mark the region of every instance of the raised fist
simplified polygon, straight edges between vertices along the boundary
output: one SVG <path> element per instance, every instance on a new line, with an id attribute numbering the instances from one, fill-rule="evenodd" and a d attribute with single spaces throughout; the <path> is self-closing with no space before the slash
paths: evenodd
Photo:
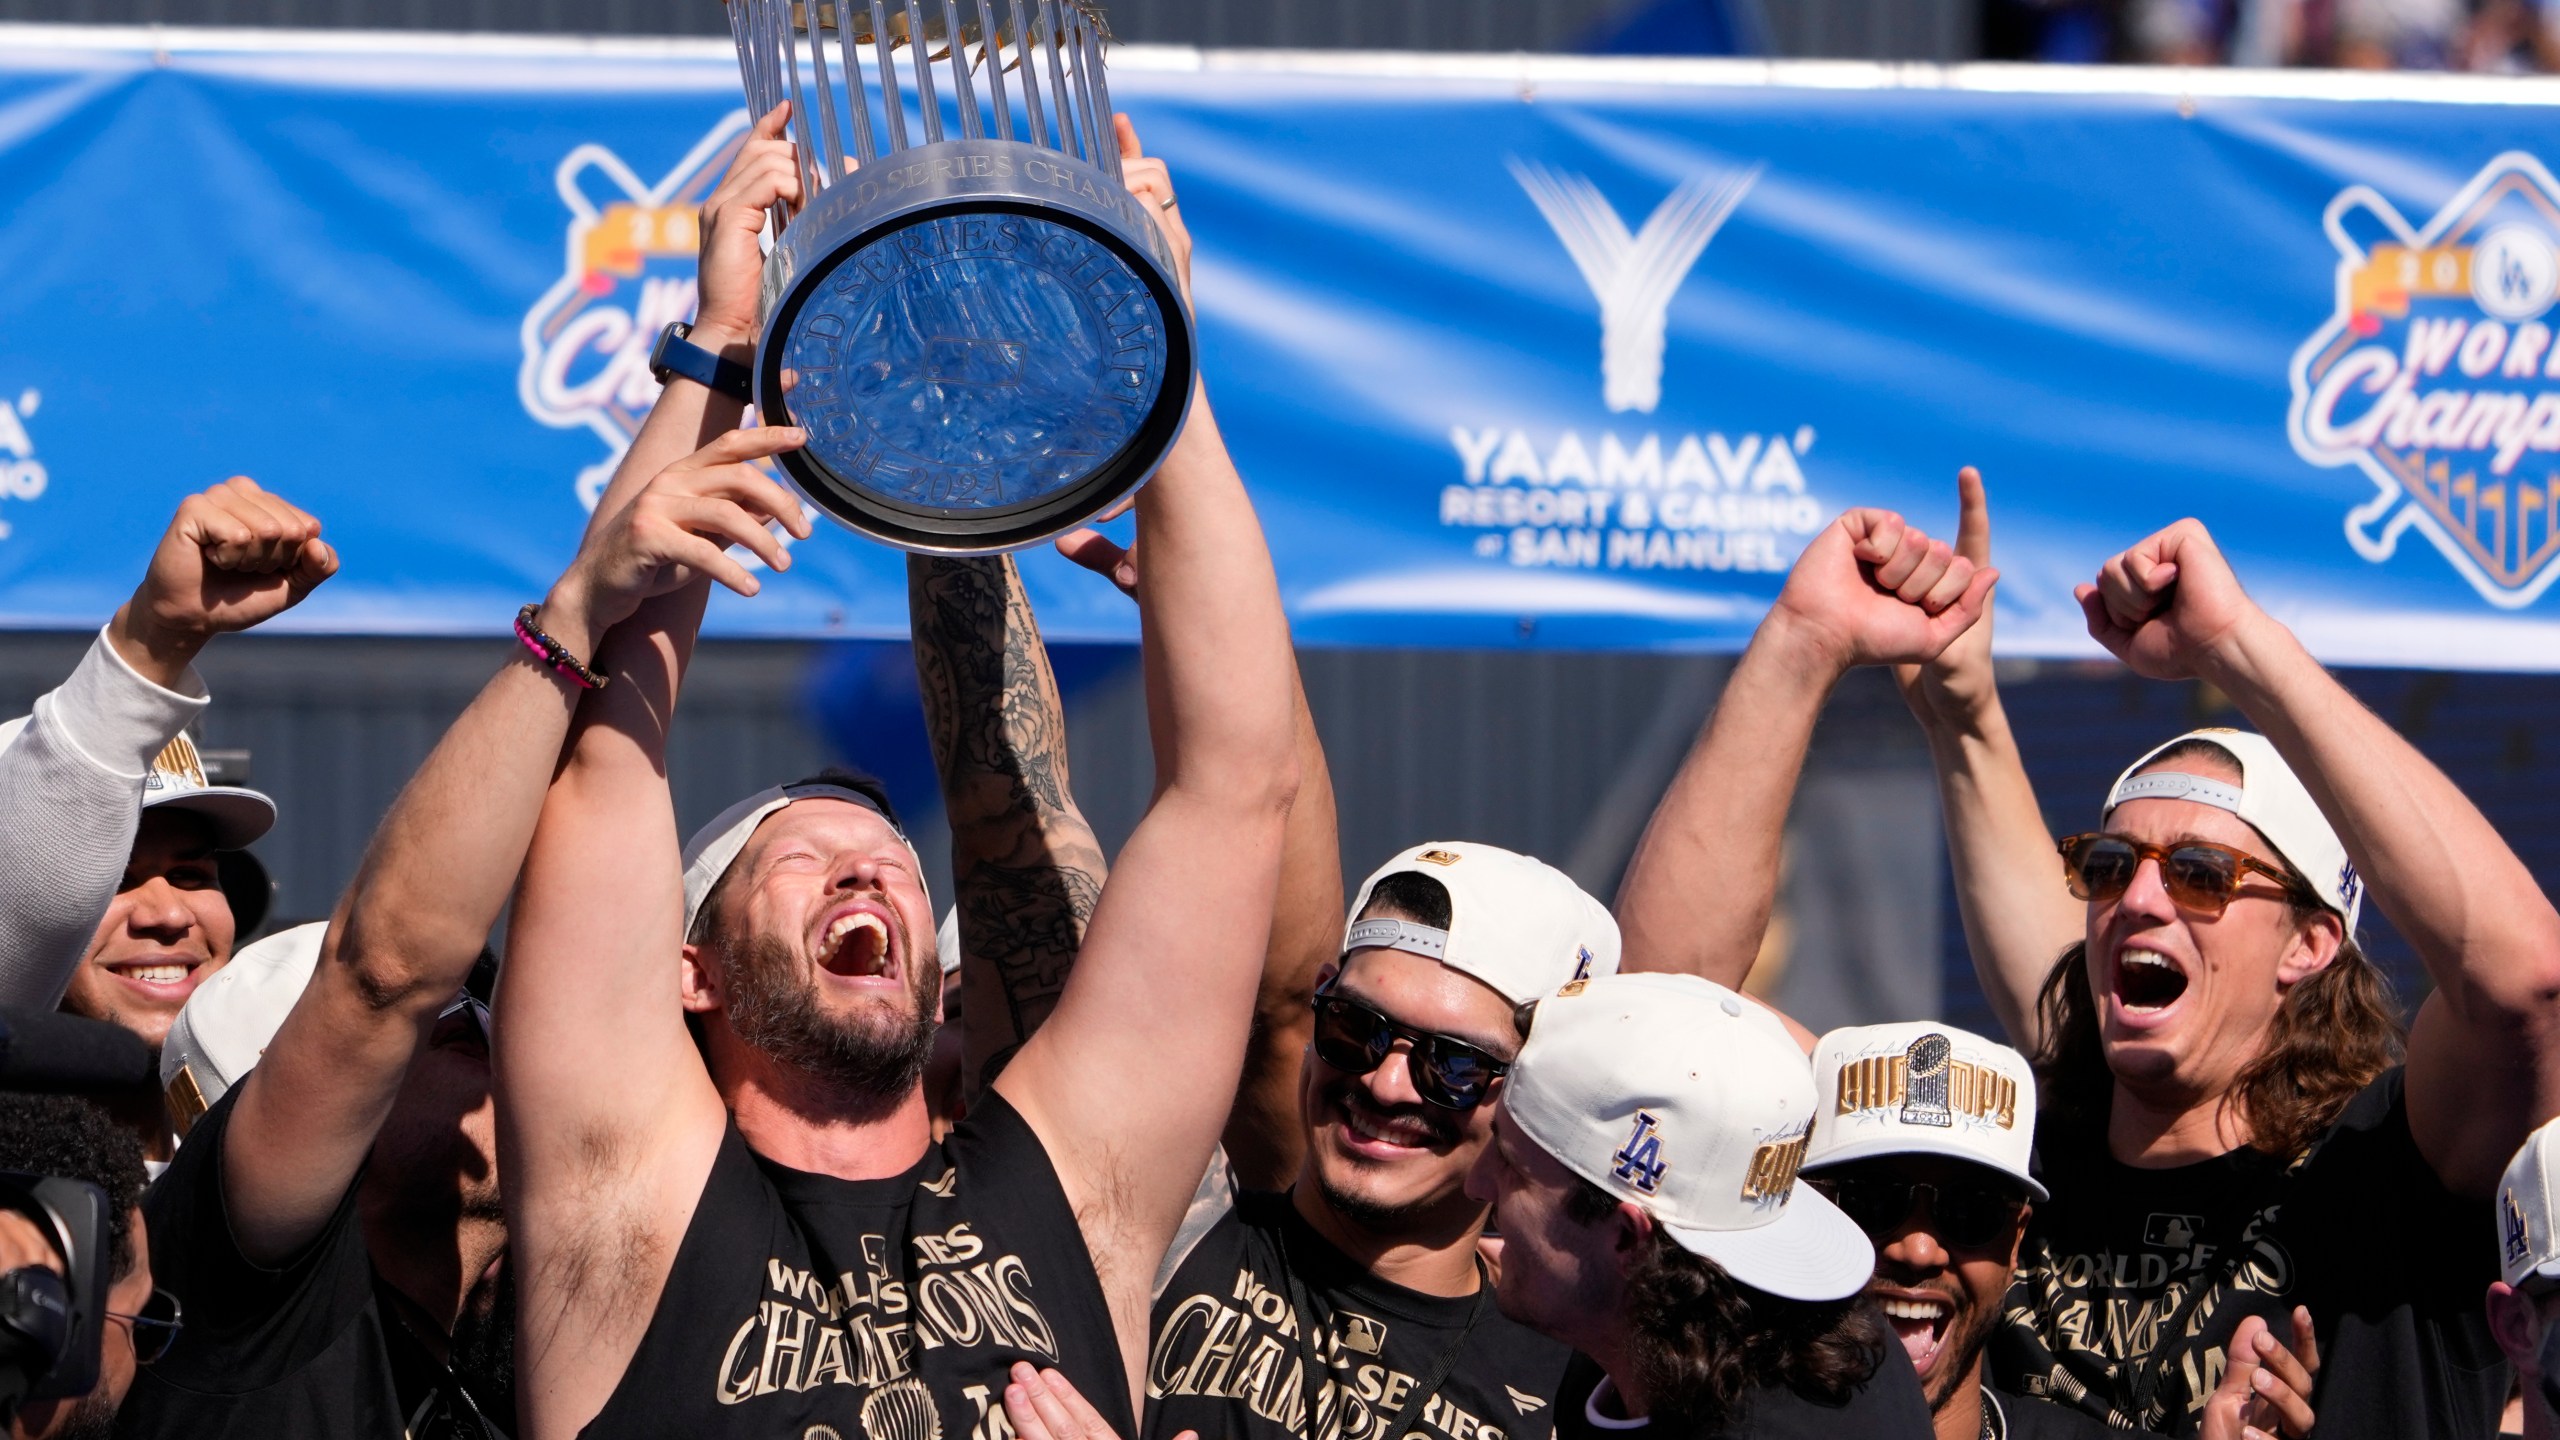
<path id="1" fill-rule="evenodd" d="M 2185 518 L 2108 560 L 2093 583 L 2075 589 L 2092 637 L 2141 675 L 2166 680 L 2196 676 L 2199 664 L 2246 622 L 2260 614 L 2200 521 Z"/>
<path id="2" fill-rule="evenodd" d="M 245 477 L 234 477 L 183 501 L 156 549 L 144 578 L 116 619 L 115 629 L 131 661 L 133 645 L 181 669 L 212 635 L 248 629 L 292 607 L 338 570 L 338 557 L 321 536 L 321 522 Z M 151 677 L 165 683 L 175 670 Z"/>
<path id="3" fill-rule="evenodd" d="M 1876 509 L 1849 510 L 1818 534 L 1796 561 L 1770 618 L 1800 626 L 1831 662 L 1843 669 L 1858 665 L 1930 661 L 1978 620 L 1998 575 L 1908 525 L 1896 513 Z"/>

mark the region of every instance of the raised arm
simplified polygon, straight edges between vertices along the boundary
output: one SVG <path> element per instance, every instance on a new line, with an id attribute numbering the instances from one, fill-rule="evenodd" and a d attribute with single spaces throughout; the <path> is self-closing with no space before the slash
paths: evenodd
<path id="1" fill-rule="evenodd" d="M 1980 621 L 1927 663 L 1896 666 L 1901 689 L 1928 741 L 1938 782 L 1959 911 L 1979 983 L 2013 1043 L 2030 1056 L 2040 1052 L 2042 1037 L 2037 995 L 2060 953 L 2083 936 L 2086 907 L 2071 897 L 1997 689 L 1992 656 L 1993 615 L 1987 609 Z M 1979 474 L 1968 466 L 1959 476 L 1961 510 L 1956 551 L 1978 565 L 1989 565 L 1991 545 L 1987 500 Z"/>
<path id="2" fill-rule="evenodd" d="M 1149 1281 L 1225 1121 L 1247 1038 L 1273 907 L 1286 815 L 1297 785 L 1289 639 L 1261 529 L 1202 396 L 1195 396 L 1187 430 L 1137 506 L 1146 559 L 1139 581 L 1145 681 L 1157 776 L 1155 800 L 1122 851 L 1099 901 L 1078 964 L 1048 1023 L 1020 1049 L 995 1086 L 1041 1136 L 1078 1211 L 1133 1365 L 1143 1352 Z"/>
<path id="3" fill-rule="evenodd" d="M 1785 820 L 1816 722 L 1832 687 L 1854 666 L 1923 659 L 1936 654 L 1977 620 L 1997 575 L 1881 510 L 1853 510 L 1831 523 L 1808 545 L 1730 677 L 1710 720 L 1659 804 L 1632 858 L 1617 899 L 1625 971 L 1683 971 L 1739 989 L 1758 951 L 1778 885 Z"/>
<path id="4" fill-rule="evenodd" d="M 687 1031 L 681 1006 L 682 901 L 679 841 L 664 767 L 668 727 L 711 578 L 751 596 L 761 585 L 724 547 L 745 546 L 778 571 L 790 563 L 768 521 L 805 537 L 808 525 L 790 496 L 749 463 L 802 441 L 796 428 L 733 431 L 661 474 L 591 536 L 580 563 L 616 578 L 593 589 L 637 604 L 590 614 L 608 686 L 586 698 L 571 728 L 567 755 L 541 804 L 516 897 L 495 1032 L 502 1163 L 520 1289 L 525 1419 L 531 1434 L 571 1435 L 597 1412 L 637 1345 L 722 1135 L 726 1113 Z"/>
<path id="5" fill-rule="evenodd" d="M 215 634 L 250 628 L 294 605 L 336 570 L 338 561 L 317 520 L 241 476 L 184 500 L 157 545 L 142 580 L 64 684 L 38 698 L 24 730 L 0 752 L 0 802 L 10 822 L 0 828 L 0 1005 L 51 1008 L 59 1001 L 117 890 L 136 837 L 145 778 L 155 757 L 208 703 L 191 662 Z"/>
<path id="6" fill-rule="evenodd" d="M 2140 673 L 2158 679 L 2201 678 L 2223 690 L 2294 768 L 2336 830 L 2371 894 L 2418 953 L 2436 987 L 2418 1011 L 2409 1040 L 2407 1094 L 2413 1138 L 2444 1184 L 2460 1194 L 2487 1195 L 2532 1126 L 2560 1111 L 2560 917 L 2524 866 L 2462 792 L 2392 728 L 2335 681 L 2288 630 L 2250 600 L 2200 522 L 2185 519 L 2114 558 L 2080 594 L 2092 635 Z"/>
<path id="7" fill-rule="evenodd" d="M 1063 709 L 1038 628 L 1011 558 L 961 559 L 915 556 L 908 560 L 911 630 L 922 699 L 952 835 L 952 868 L 963 953 L 962 992 L 964 1090 L 973 1095 L 997 1073 L 1054 1008 L 1081 945 L 1109 867 L 1098 842 L 1074 800 L 1069 781 Z"/>
<path id="8" fill-rule="evenodd" d="M 243 1256 L 278 1265 L 319 1234 L 352 1183 L 435 1016 L 465 980 L 517 878 L 583 689 L 512 640 L 508 658 L 407 785 L 375 834 L 358 873 L 337 907 L 314 978 L 246 1081 L 224 1138 L 223 1185 L 228 1216 Z M 537 624 L 575 657 L 592 657 L 607 626 L 637 605 L 645 567 L 630 563 L 631 546 L 646 543 L 648 516 L 627 493 L 538 607 Z"/>
<path id="9" fill-rule="evenodd" d="M 1339 958 L 1344 906 L 1337 814 L 1329 768 L 1300 676 L 1292 665 L 1300 788 L 1289 812 L 1271 930 L 1255 1005 L 1253 1026 L 1235 1102 L 1221 1139 L 1238 1185 L 1248 1189 L 1283 1189 L 1298 1175 L 1303 1149 L 1299 1088 L 1303 1058 L 1313 1032 L 1311 995 L 1322 966 Z M 1081 530 L 1059 539 L 1060 551 L 1134 596 L 1137 582 L 1137 557 L 1094 530 Z"/>
<path id="10" fill-rule="evenodd" d="M 1300 1171 L 1304 1147 L 1300 1103 L 1301 1068 L 1313 1034 L 1312 996 L 1321 968 L 1340 958 L 1345 904 L 1337 814 L 1328 765 L 1303 686 L 1292 668 L 1299 787 L 1286 824 L 1274 912 L 1256 996 L 1251 1035 L 1235 1100 L 1222 1139 L 1238 1185 L 1248 1189 L 1284 1189 Z"/>

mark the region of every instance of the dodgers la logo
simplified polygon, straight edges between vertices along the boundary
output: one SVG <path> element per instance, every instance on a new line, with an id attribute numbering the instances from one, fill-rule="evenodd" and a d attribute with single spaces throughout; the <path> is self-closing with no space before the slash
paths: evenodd
<path id="1" fill-rule="evenodd" d="M 2345 537 L 2368 562 L 2387 560 L 2414 526 L 2491 605 L 2511 609 L 2531 604 L 2560 573 L 2560 354 L 2547 313 L 2560 295 L 2560 184 L 2534 156 L 2511 151 L 2492 160 L 2422 227 L 2413 229 L 2386 199 L 2362 184 L 2340 193 L 2325 210 L 2324 228 L 2338 251 L 2333 316 L 2294 356 L 2289 430 L 2296 452 L 2317 465 L 2359 467 L 2376 485 L 2374 498 L 2348 513 Z"/>
<path id="2" fill-rule="evenodd" d="M 558 166 L 554 182 L 570 213 L 564 274 L 523 318 L 519 398 L 530 416 L 553 428 L 589 428 L 607 445 L 606 458 L 581 472 L 576 485 L 582 503 L 591 508 L 661 389 L 646 364 L 649 350 L 667 323 L 691 320 L 695 313 L 699 206 L 733 159 L 751 122 L 743 108 L 723 118 L 654 185 L 646 185 L 614 151 L 593 142 L 576 147 Z"/>
<path id="3" fill-rule="evenodd" d="M 2502 1222 L 2503 1258 L 2505 1263 L 2512 1264 L 2527 1258 L 2530 1246 L 2529 1232 L 2523 1212 L 2512 1189 L 2502 1192 Z"/>
<path id="4" fill-rule="evenodd" d="M 1512 159 L 1511 170 L 1565 247 L 1601 307 L 1604 399 L 1610 411 L 1653 413 L 1660 401 L 1669 304 L 1682 282 L 1761 174 L 1759 167 L 1733 175 L 1700 175 L 1681 183 L 1632 234 L 1610 203 L 1586 176 L 1554 171 L 1532 161 Z"/>
<path id="5" fill-rule="evenodd" d="M 1668 1163 L 1661 1158 L 1661 1141 L 1657 1118 L 1650 1113 L 1639 1111 L 1634 1118 L 1633 1130 L 1627 1142 L 1614 1156 L 1613 1176 L 1629 1183 L 1645 1194 L 1654 1194 Z"/>

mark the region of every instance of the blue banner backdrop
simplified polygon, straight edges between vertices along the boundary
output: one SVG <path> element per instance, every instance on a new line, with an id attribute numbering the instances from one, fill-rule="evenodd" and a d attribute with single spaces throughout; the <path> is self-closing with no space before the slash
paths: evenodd
<path id="1" fill-rule="evenodd" d="M 2092 654 L 2070 592 L 2110 551 L 2185 513 L 2211 523 L 2256 593 L 2337 663 L 2560 669 L 2560 344 L 2560 187 L 2546 169 L 2560 98 L 2551 82 L 1627 61 L 1217 54 L 1132 48 L 1115 57 L 1114 93 L 1173 169 L 1196 237 L 1204 372 L 1269 529 L 1299 636 L 1314 644 L 1730 649 L 1744 640 L 1807 536 L 1847 504 L 1891 505 L 1948 528 L 1954 469 L 1980 464 L 1995 495 L 2005 652 Z M 0 626 L 90 626 L 117 604 L 178 496 L 243 472 L 322 515 L 346 572 L 285 624 L 337 633 L 495 633 L 568 557 L 594 491 L 652 396 L 646 342 L 692 304 L 693 215 L 745 124 L 728 46 L 0 27 Z M 900 557 L 824 526 L 762 599 L 715 604 L 718 634 L 896 636 L 906 626 Z M 1126 640 L 1134 616 L 1110 588 L 1044 554 L 1028 570 L 1053 636 Z"/>

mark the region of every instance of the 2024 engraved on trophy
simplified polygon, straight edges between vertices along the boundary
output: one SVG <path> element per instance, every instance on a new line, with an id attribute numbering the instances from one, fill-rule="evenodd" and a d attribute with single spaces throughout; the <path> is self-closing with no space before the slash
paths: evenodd
<path id="1" fill-rule="evenodd" d="M 758 115 L 789 99 L 805 198 L 796 215 L 777 211 L 764 288 L 765 321 L 754 369 L 754 401 L 765 422 L 805 427 L 809 444 L 778 459 L 812 502 L 855 531 L 910 550 L 960 554 L 1018 549 L 1086 521 L 1141 486 L 1173 443 L 1188 407 L 1194 365 L 1192 326 L 1161 229 L 1122 185 L 1098 21 L 1079 0 L 726 0 L 749 106 Z"/>

